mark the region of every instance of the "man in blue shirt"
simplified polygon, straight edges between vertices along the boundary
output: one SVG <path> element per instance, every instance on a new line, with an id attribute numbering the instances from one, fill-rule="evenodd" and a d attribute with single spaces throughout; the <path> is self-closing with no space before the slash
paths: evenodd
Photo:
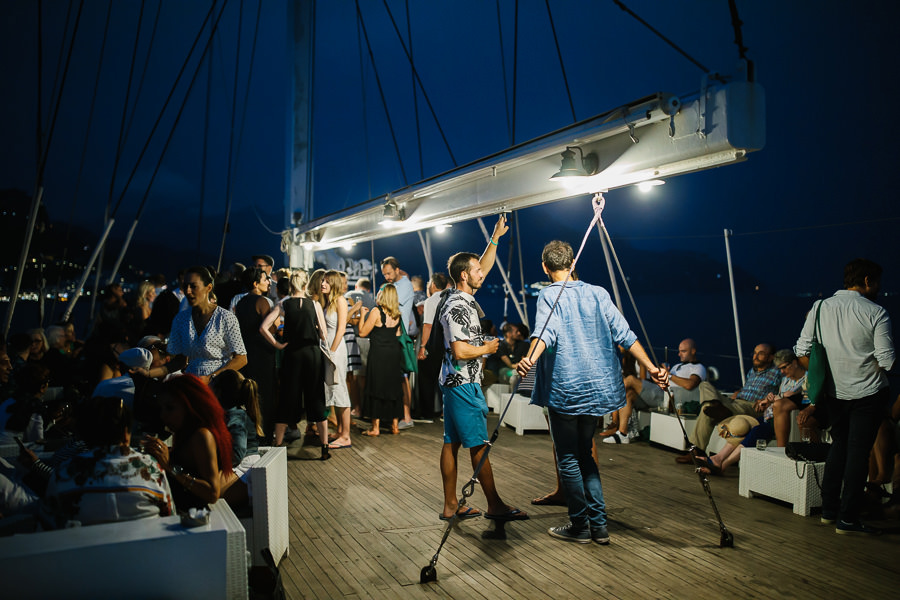
<path id="1" fill-rule="evenodd" d="M 560 478 L 565 491 L 570 523 L 549 529 L 548 533 L 554 538 L 581 543 L 609 544 L 605 504 L 598 468 L 591 454 L 592 442 L 599 417 L 622 407 L 626 401 L 618 346 L 628 349 L 660 388 L 667 386 L 668 372 L 654 366 L 622 315 L 613 304 L 606 289 L 579 281 L 566 281 L 574 259 L 571 245 L 561 241 L 552 241 L 545 246 L 542 255 L 543 268 L 553 283 L 541 292 L 537 302 L 536 329 L 529 353 L 519 361 L 517 372 L 523 376 L 537 363 L 536 381 L 531 403 L 548 408 L 551 434 L 554 442 Z M 552 308 L 558 296 L 558 304 Z"/>
<path id="2" fill-rule="evenodd" d="M 745 384 L 730 396 L 730 408 L 724 405 L 718 391 L 708 382 L 703 382 L 699 385 L 701 402 L 704 406 L 697 418 L 694 429 L 689 436 L 690 443 L 696 447 L 700 455 L 705 455 L 705 449 L 717 424 L 733 414 L 743 414 L 761 419 L 763 412 L 760 402 L 766 398 L 770 392 L 777 395 L 783 375 L 774 364 L 775 349 L 771 344 L 763 343 L 756 346 L 753 353 L 753 368 L 747 373 Z M 693 464 L 693 457 L 689 452 L 676 458 L 676 462 L 684 464 Z"/>

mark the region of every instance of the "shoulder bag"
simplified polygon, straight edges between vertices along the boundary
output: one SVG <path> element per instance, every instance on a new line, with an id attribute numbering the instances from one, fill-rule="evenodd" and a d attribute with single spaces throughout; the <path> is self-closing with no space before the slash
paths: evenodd
<path id="1" fill-rule="evenodd" d="M 402 363 L 404 373 L 416 373 L 418 364 L 415 346 L 415 342 L 407 333 L 406 328 L 401 315 L 401 335 L 397 338 L 401 348 Z"/>
<path id="2" fill-rule="evenodd" d="M 809 353 L 809 359 L 807 375 L 807 389 L 810 402 L 815 405 L 824 397 L 826 385 L 830 376 L 830 370 L 826 350 L 821 341 L 821 335 L 819 319 L 821 307 L 824 301 L 820 301 L 816 311 L 816 315 L 812 342 Z"/>

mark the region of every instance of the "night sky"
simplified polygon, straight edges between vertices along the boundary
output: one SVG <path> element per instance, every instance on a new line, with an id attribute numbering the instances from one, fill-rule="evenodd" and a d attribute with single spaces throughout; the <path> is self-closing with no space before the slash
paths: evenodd
<path id="1" fill-rule="evenodd" d="M 892 116 L 898 90 L 894 30 L 900 11 L 895 3 L 738 1 L 745 44 L 767 98 L 767 145 L 741 164 L 674 178 L 645 195 L 632 188 L 609 192 L 606 222 L 639 300 L 649 307 L 651 329 L 669 345 L 715 321 L 726 328 L 731 318 L 722 230 L 732 229 L 732 253 L 738 270 L 745 348 L 764 322 L 772 326 L 763 336 L 789 344 L 798 332 L 810 297 L 840 288 L 843 263 L 862 255 L 885 266 L 883 303 L 896 308 L 900 267 L 894 233 L 900 221 L 894 188 L 900 122 Z M 256 28 L 258 2 L 230 0 L 212 46 L 212 75 L 203 65 L 152 189 L 136 235 L 136 245 L 157 244 L 168 251 L 127 256 L 127 262 L 170 274 L 187 263 L 216 261 L 226 202 L 229 144 L 233 141 L 232 225 L 223 262 L 246 261 L 257 250 L 277 256 L 283 222 L 285 111 L 291 63 L 287 47 L 284 2 L 265 2 Z M 108 198 L 141 5 L 144 12 L 112 205 L 116 204 L 133 168 L 137 174 L 122 199 L 113 238 L 123 237 L 139 205 L 209 33 L 207 28 L 141 165 L 135 162 L 210 5 L 208 1 L 114 2 L 84 164 L 82 160 L 108 6 L 107 1 L 85 1 L 47 162 L 44 199 L 50 218 L 63 226 L 74 213 L 74 222 L 98 236 Z M 365 44 L 361 48 L 354 2 L 317 2 L 313 143 L 314 192 L 311 216 L 317 218 L 454 167 L 420 91 L 417 97 L 422 161 L 417 137 L 411 73 L 382 1 L 362 0 L 360 6 L 402 156 L 403 178 Z M 515 1 L 501 0 L 502 47 L 496 1 L 408 3 L 414 61 L 459 165 L 567 125 L 573 121 L 544 1 L 519 1 L 515 139 L 511 134 Z M 578 121 L 657 91 L 685 94 L 699 89 L 703 72 L 614 5 L 612 1 L 549 2 Z M 0 189 L 16 188 L 31 194 L 37 170 L 35 139 L 38 98 L 37 1 L 7 0 L 0 4 Z M 627 5 L 711 71 L 734 73 L 738 55 L 726 0 L 659 3 L 654 0 L 626 0 Z M 578 243 L 591 214 L 583 197 L 520 212 L 527 281 L 541 280 L 539 252 L 551 237 Z M 46 133 L 78 5 L 60 0 L 44 0 L 42 116 Z M 436 264 L 460 248 L 480 250 L 483 243 L 474 223 L 458 225 L 433 243 Z M 412 273 L 426 270 L 415 234 L 375 244 L 376 257 L 397 253 Z M 608 278 L 595 236 L 579 269 L 585 279 L 606 285 Z M 407 35 L 407 4 L 396 0 L 387 3 L 405 39 Z M 696 292 L 716 296 L 723 315 L 712 318 Z M 371 252 L 367 243 L 342 254 L 358 258 Z M 207 103 L 209 127 L 205 172 L 203 164 Z M 148 59 L 149 39 L 159 8 L 157 29 Z M 238 101 L 232 129 L 235 71 Z M 240 66 L 235 69 L 240 14 Z M 248 91 L 254 32 L 258 35 Z"/>

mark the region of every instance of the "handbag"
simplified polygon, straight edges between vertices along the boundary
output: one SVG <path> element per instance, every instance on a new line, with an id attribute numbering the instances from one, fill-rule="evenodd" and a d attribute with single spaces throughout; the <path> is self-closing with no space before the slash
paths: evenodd
<path id="1" fill-rule="evenodd" d="M 809 353 L 809 358 L 807 374 L 807 390 L 809 399 L 812 404 L 817 404 L 824 396 L 826 385 L 830 376 L 830 370 L 826 350 L 824 346 L 821 342 L 821 334 L 819 320 L 820 312 L 823 301 L 820 301 L 816 311 L 816 316 L 812 342 Z"/>
<path id="2" fill-rule="evenodd" d="M 823 442 L 788 442 L 785 448 L 785 453 L 787 457 L 796 461 L 812 462 L 816 463 L 825 462 L 827 458 L 831 445 Z"/>
<path id="3" fill-rule="evenodd" d="M 404 373 L 417 373 L 418 363 L 414 341 L 407 333 L 406 328 L 401 315 L 401 335 L 397 337 L 401 348 L 402 364 Z"/>

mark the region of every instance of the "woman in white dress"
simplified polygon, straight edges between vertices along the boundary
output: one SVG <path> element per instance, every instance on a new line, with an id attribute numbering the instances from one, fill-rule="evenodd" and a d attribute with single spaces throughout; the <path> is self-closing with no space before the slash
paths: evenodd
<path id="1" fill-rule="evenodd" d="M 326 330 L 326 348 L 328 356 L 325 366 L 325 378 L 326 406 L 333 407 L 336 413 L 338 428 L 337 436 L 328 446 L 332 449 L 350 448 L 351 444 L 350 433 L 350 411 L 351 403 L 346 381 L 346 376 L 348 357 L 344 336 L 348 317 L 348 309 L 346 300 L 342 294 L 342 281 L 339 271 L 329 269 L 322 280 L 319 298 L 325 312 Z"/>

